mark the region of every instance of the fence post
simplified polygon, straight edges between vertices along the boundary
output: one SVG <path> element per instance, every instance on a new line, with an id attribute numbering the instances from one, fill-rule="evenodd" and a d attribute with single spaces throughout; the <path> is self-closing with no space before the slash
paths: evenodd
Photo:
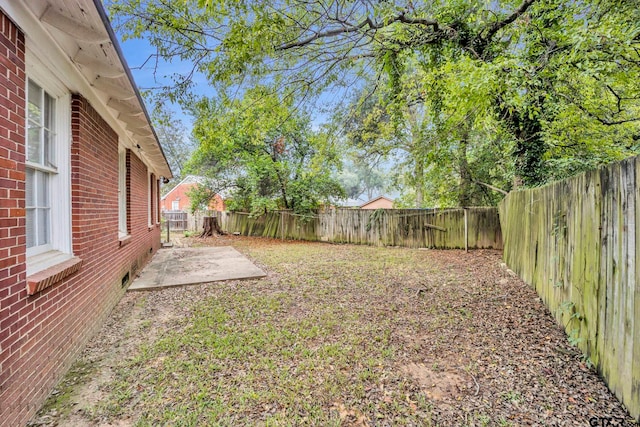
<path id="1" fill-rule="evenodd" d="M 468 252 L 468 212 L 467 208 L 464 208 L 464 232 L 465 248 L 465 252 Z"/>

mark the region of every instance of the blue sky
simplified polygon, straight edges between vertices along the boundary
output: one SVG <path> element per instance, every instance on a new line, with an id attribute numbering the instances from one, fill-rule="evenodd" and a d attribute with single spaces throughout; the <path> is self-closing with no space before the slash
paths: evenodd
<path id="1" fill-rule="evenodd" d="M 186 62 L 169 63 L 160 61 L 156 64 L 154 59 L 149 59 L 155 52 L 155 48 L 144 39 L 131 39 L 123 41 L 121 35 L 116 31 L 124 55 L 128 65 L 140 90 L 152 89 L 170 81 L 169 75 L 178 72 L 187 72 L 191 70 L 191 64 Z M 335 110 L 337 104 L 344 102 L 345 93 L 343 88 L 336 88 L 332 90 L 328 90 L 321 97 L 314 111 L 312 119 L 313 126 L 317 127 L 323 122 L 328 121 L 331 115 Z M 176 118 L 180 119 L 189 133 L 192 129 L 193 123 L 191 116 L 183 112 L 179 105 L 171 105 L 170 109 Z M 195 76 L 198 83 L 198 90 L 202 93 L 215 94 L 203 75 Z M 398 197 L 397 192 L 385 193 L 392 198 Z M 147 108 L 151 114 L 153 106 L 148 104 Z M 385 169 L 387 165 L 383 165 Z"/>
<path id="2" fill-rule="evenodd" d="M 188 73 L 192 67 L 191 63 L 178 61 L 170 63 L 160 61 L 156 62 L 152 56 L 155 52 L 155 48 L 144 39 L 129 39 L 123 42 L 122 35 L 115 29 L 125 58 L 137 84 L 141 91 L 155 88 L 171 81 L 169 76 L 173 73 Z M 320 98 L 314 111 L 312 122 L 314 126 L 318 126 L 322 123 L 328 121 L 331 115 L 335 110 L 337 104 L 344 100 L 344 89 L 338 88 L 332 90 L 327 90 Z M 193 77 L 197 84 L 197 89 L 201 94 L 214 95 L 215 93 L 204 76 L 200 74 Z M 190 116 L 184 113 L 178 105 L 173 104 L 170 109 L 190 130 L 192 126 L 192 120 Z M 148 104 L 147 108 L 151 113 L 152 105 Z"/>
<path id="3" fill-rule="evenodd" d="M 191 65 L 188 63 L 167 63 L 159 60 L 157 65 L 155 59 L 151 57 L 155 52 L 155 48 L 148 43 L 145 39 L 130 39 L 123 41 L 121 35 L 116 31 L 124 55 L 128 65 L 132 72 L 135 82 L 141 91 L 156 88 L 164 83 L 170 82 L 169 76 L 173 73 L 190 70 Z M 192 120 L 190 116 L 184 113 L 178 104 L 170 104 L 170 109 L 183 123 L 190 130 L 192 127 Z M 204 78 L 205 77 L 199 77 L 200 87 L 203 93 L 210 90 Z M 147 103 L 147 108 L 151 114 L 153 106 Z"/>

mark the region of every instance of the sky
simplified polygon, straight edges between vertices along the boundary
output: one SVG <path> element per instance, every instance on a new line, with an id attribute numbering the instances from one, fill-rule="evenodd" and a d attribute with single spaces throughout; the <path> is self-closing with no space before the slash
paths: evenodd
<path id="1" fill-rule="evenodd" d="M 129 39 L 125 41 L 122 40 L 122 34 L 115 29 L 115 31 L 127 63 L 132 72 L 135 81 L 141 92 L 147 90 L 155 88 L 171 80 L 167 77 L 173 73 L 190 70 L 191 65 L 188 63 L 167 63 L 163 61 L 156 62 L 152 57 L 155 52 L 155 48 L 148 43 L 145 39 Z M 182 111 L 180 105 L 168 103 L 169 109 L 174 113 L 175 117 L 181 120 L 188 130 L 191 130 L 193 121 L 191 116 Z M 198 80 L 200 84 L 198 87 L 203 93 L 212 92 L 205 80 L 201 75 Z M 154 106 L 147 102 L 147 109 L 151 115 Z"/>
<path id="2" fill-rule="evenodd" d="M 168 63 L 160 60 L 156 65 L 155 59 L 149 59 L 155 52 L 155 48 L 144 39 L 134 39 L 122 40 L 122 35 L 117 28 L 114 28 L 127 63 L 132 72 L 135 82 L 141 91 L 152 89 L 171 80 L 167 77 L 174 73 L 191 71 L 191 64 L 186 62 L 180 62 Z M 341 88 L 328 91 L 322 96 L 313 112 L 312 119 L 312 127 L 318 129 L 322 123 L 329 121 L 337 104 L 344 101 L 344 92 Z M 173 113 L 175 118 L 180 119 L 189 134 L 193 127 L 193 118 L 184 112 L 178 104 L 172 104 L 168 107 Z M 214 95 L 214 92 L 203 75 L 195 76 L 198 91 L 203 94 Z M 394 199 L 398 196 L 397 191 L 386 194 Z M 147 104 L 147 109 L 151 115 L 153 105 Z M 383 168 L 388 167 L 384 163 Z"/>
<path id="3" fill-rule="evenodd" d="M 123 40 L 122 35 L 117 28 L 114 28 L 127 63 L 132 72 L 135 82 L 141 91 L 156 88 L 163 83 L 170 83 L 169 76 L 173 73 L 186 73 L 190 71 L 192 66 L 189 62 L 177 62 L 169 63 L 162 61 L 156 62 L 152 56 L 155 52 L 155 48 L 144 39 L 133 39 Z M 313 110 L 312 125 L 316 129 L 328 121 L 337 104 L 344 100 L 344 92 L 341 88 L 328 91 L 320 97 L 317 107 Z M 208 83 L 205 76 L 200 74 L 194 76 L 199 94 L 214 95 L 214 91 Z M 191 116 L 182 111 L 181 107 L 176 104 L 171 104 L 170 109 L 183 123 L 188 129 L 192 129 L 192 120 Z M 151 114 L 153 106 L 147 103 L 147 108 Z"/>

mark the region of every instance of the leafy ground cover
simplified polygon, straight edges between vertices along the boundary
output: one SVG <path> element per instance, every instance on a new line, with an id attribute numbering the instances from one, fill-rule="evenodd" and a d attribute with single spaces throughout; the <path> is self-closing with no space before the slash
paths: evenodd
<path id="1" fill-rule="evenodd" d="M 180 240 L 189 246 L 231 244 L 269 272 L 267 279 L 218 283 L 125 295 L 100 333 L 88 345 L 75 366 L 34 421 L 34 425 L 222 425 L 399 426 L 403 425 L 446 426 L 592 425 L 594 419 L 616 418 L 619 425 L 634 425 L 624 409 L 557 326 L 535 293 L 502 265 L 497 251 L 433 251 L 291 242 L 231 236 L 219 238 Z"/>

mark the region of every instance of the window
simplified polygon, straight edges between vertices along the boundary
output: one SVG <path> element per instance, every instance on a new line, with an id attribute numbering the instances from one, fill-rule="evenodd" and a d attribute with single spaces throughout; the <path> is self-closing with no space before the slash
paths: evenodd
<path id="1" fill-rule="evenodd" d="M 153 179 L 153 175 L 150 173 L 148 173 L 148 223 L 149 227 L 151 227 L 153 223 L 152 223 L 153 201 L 153 184 L 152 186 Z"/>
<path id="2" fill-rule="evenodd" d="M 119 163 L 118 188 L 119 219 L 119 237 L 121 238 L 128 235 L 127 220 L 127 164 L 126 159 L 127 155 L 125 147 L 120 146 L 118 155 Z"/>
<path id="3" fill-rule="evenodd" d="M 156 216 L 156 224 L 160 224 L 161 220 L 160 199 L 160 180 L 156 178 L 155 187 L 155 200 L 156 210 L 155 208 Z"/>
<path id="4" fill-rule="evenodd" d="M 56 174 L 57 170 L 55 162 L 55 102 L 53 98 L 33 81 L 28 80 L 27 139 L 26 202 L 27 248 L 37 248 L 50 249 L 51 239 L 51 220 L 50 216 L 51 208 L 49 194 L 49 183 L 51 175 Z"/>
<path id="5" fill-rule="evenodd" d="M 177 200 L 172 201 L 172 209 L 173 211 L 177 211 L 180 210 L 179 201 L 179 199 Z"/>
<path id="6" fill-rule="evenodd" d="M 29 66 L 28 71 L 31 76 L 27 80 L 26 131 L 26 161 L 25 165 L 26 179 L 25 185 L 26 209 L 27 274 L 31 274 L 71 257 L 70 173 L 70 95 L 53 78 L 41 75 L 34 69 Z"/>
<path id="7" fill-rule="evenodd" d="M 158 181 L 153 173 L 148 173 L 148 192 L 149 196 L 148 211 L 148 221 L 149 227 L 155 224 L 159 224 L 160 218 L 158 207 L 158 203 L 159 185 Z"/>

